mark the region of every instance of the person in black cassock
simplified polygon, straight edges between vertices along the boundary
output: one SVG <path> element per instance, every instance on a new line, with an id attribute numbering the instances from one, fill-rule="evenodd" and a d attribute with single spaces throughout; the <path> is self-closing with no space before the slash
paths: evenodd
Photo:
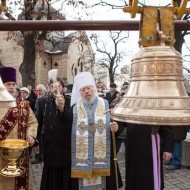
<path id="1" fill-rule="evenodd" d="M 70 100 L 63 93 L 64 84 L 61 78 L 57 78 L 56 82 L 51 81 L 52 85 L 52 94 L 45 97 L 38 101 L 38 106 L 36 112 L 36 116 L 38 120 L 39 124 L 37 138 L 41 143 L 43 150 L 43 155 L 44 163 L 42 175 L 41 184 L 40 190 L 71 190 L 71 131 L 72 125 L 71 127 L 71 122 L 68 121 L 69 116 L 68 116 L 70 108 Z"/>
<path id="2" fill-rule="evenodd" d="M 164 190 L 163 167 L 163 160 L 168 160 L 171 158 L 173 149 L 173 126 L 153 126 L 149 125 L 137 124 L 118 122 L 119 127 L 127 127 L 126 138 L 126 145 L 125 143 L 126 151 L 126 181 L 125 179 L 126 186 L 125 190 Z"/>

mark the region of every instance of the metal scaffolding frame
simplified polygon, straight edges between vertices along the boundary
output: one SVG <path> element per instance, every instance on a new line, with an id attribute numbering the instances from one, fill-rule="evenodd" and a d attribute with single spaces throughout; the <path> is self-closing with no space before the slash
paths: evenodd
<path id="1" fill-rule="evenodd" d="M 89 20 L 83 21 L 78 21 L 48 20 L 29 20 L 25 21 L 23 20 L 11 21 L 4 20 L 0 21 L 0 31 L 12 31 L 25 30 L 32 31 L 43 30 L 54 31 L 75 30 L 123 30 L 138 31 L 139 29 L 139 24 L 140 22 L 136 20 L 128 20 L 124 21 L 118 20 L 110 20 L 94 21 L 96 20 L 88 21 Z M 190 21 L 188 20 L 175 20 L 174 25 L 175 23 L 175 30 L 188 31 L 190 30 Z"/>

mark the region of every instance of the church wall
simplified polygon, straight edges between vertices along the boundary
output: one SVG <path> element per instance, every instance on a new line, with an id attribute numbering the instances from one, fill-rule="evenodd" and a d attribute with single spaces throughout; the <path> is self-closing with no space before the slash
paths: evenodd
<path id="1" fill-rule="evenodd" d="M 23 48 L 20 46 L 18 46 L 16 41 L 12 40 L 8 40 L 8 42 L 5 38 L 8 36 L 8 32 L 6 31 L 4 32 L 0 32 L 0 60 L 2 65 L 4 66 L 8 66 L 16 68 L 17 72 L 17 82 L 18 86 L 21 86 L 22 84 L 21 74 L 19 72 L 19 68 L 22 62 L 23 58 Z"/>
<path id="2" fill-rule="evenodd" d="M 60 54 L 62 55 L 57 55 L 53 56 L 52 65 L 52 69 L 57 68 L 59 70 L 58 75 L 60 77 L 66 82 L 67 74 L 66 75 L 67 71 L 67 59 L 66 61 L 67 56 L 64 54 Z"/>
<path id="3" fill-rule="evenodd" d="M 78 59 L 80 55 L 79 56 L 79 51 L 76 45 L 72 44 L 69 47 L 68 51 L 67 62 L 67 78 L 68 84 L 69 84 L 73 83 L 74 73 L 72 70 L 73 65 L 77 65 Z M 77 67 L 77 72 L 78 74 L 79 70 Z"/>
<path id="4" fill-rule="evenodd" d="M 36 85 L 38 84 L 42 84 L 47 85 L 48 78 L 47 74 L 51 67 L 50 65 L 51 65 L 49 58 L 50 57 L 45 54 L 42 56 L 41 57 L 38 53 L 36 56 L 35 73 L 36 71 Z"/>
<path id="5" fill-rule="evenodd" d="M 68 83 L 73 83 L 73 79 L 76 74 L 82 71 L 88 71 L 92 73 L 94 61 L 94 56 L 92 48 L 90 42 L 83 43 L 77 39 L 70 44 L 70 45 L 68 49 L 67 68 L 67 75 Z M 76 32 L 75 36 L 76 35 L 77 36 L 81 35 L 80 32 Z"/>
<path id="6" fill-rule="evenodd" d="M 79 68 L 76 68 L 77 72 L 75 73 L 79 73 L 81 69 L 81 66 L 78 66 L 78 63 L 82 62 L 86 64 L 86 67 L 91 70 L 88 70 L 91 72 L 92 67 L 92 63 L 88 63 L 88 61 L 89 57 L 93 58 L 93 52 L 90 44 L 83 44 L 83 51 L 80 50 L 81 46 L 81 41 L 80 43 L 73 41 L 68 48 L 68 54 L 53 55 L 51 61 L 51 57 L 46 54 L 41 55 L 40 56 L 38 52 L 36 52 L 36 62 L 35 66 L 36 78 L 36 85 L 40 83 L 46 85 L 48 80 L 48 74 L 47 74 L 50 69 L 58 68 L 59 70 L 59 76 L 64 79 L 65 83 L 69 84 L 73 83 L 73 79 L 75 74 L 72 70 L 73 65 L 77 66 Z M 23 49 L 21 46 L 17 45 L 17 41 L 11 40 L 6 41 L 5 39 L 8 33 L 9 32 L 0 32 L 0 60 L 2 65 L 5 66 L 9 66 L 13 67 L 17 69 L 17 80 L 18 86 L 22 87 L 22 78 L 20 73 L 19 72 L 19 68 L 23 60 Z M 83 72 L 86 68 L 82 68 Z M 56 67 L 56 61 L 58 65 Z M 85 50 L 85 55 L 84 52 Z"/>
<path id="7" fill-rule="evenodd" d="M 66 78 L 65 75 L 66 77 L 67 68 L 67 64 L 66 60 L 67 56 L 63 54 L 50 56 L 46 55 L 40 56 L 38 55 L 36 59 L 36 84 L 42 83 L 42 84 L 46 85 L 48 82 L 48 71 L 52 69 L 59 69 L 58 76 L 64 79 Z"/>

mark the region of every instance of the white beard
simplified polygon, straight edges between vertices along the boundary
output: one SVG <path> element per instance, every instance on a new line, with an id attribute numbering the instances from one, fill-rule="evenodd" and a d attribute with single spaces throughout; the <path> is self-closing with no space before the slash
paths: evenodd
<path id="1" fill-rule="evenodd" d="M 46 95 L 44 94 L 42 95 L 38 95 L 38 98 L 42 98 Z"/>
<path id="2" fill-rule="evenodd" d="M 96 97 L 95 94 L 89 99 L 91 100 L 87 100 L 83 98 L 82 101 L 90 105 L 92 105 Z"/>

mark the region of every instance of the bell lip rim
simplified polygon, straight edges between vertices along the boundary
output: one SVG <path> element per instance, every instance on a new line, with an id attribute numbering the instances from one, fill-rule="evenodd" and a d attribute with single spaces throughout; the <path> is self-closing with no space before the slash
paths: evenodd
<path id="1" fill-rule="evenodd" d="M 114 119 L 112 120 L 122 122 L 136 124 L 146 125 L 150 125 L 151 128 L 152 124 L 154 126 L 167 126 L 165 125 L 170 126 L 187 126 L 185 125 L 189 126 L 190 124 L 190 120 L 189 123 L 173 123 L 169 122 L 171 123 L 164 122 L 166 123 L 162 122 L 158 123 L 159 122 L 146 122 L 130 120 L 122 119 L 118 119 L 118 118 L 116 119 L 115 117 L 111 117 L 111 119 Z"/>

